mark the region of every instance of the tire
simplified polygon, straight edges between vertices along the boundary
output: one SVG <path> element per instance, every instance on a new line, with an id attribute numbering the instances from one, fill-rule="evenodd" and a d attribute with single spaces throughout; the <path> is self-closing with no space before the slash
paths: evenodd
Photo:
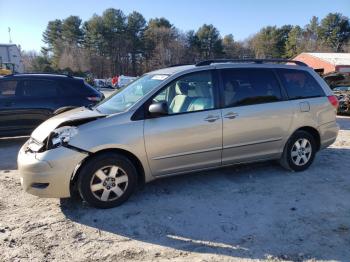
<path id="1" fill-rule="evenodd" d="M 306 170 L 312 163 L 315 157 L 317 149 L 315 138 L 309 133 L 305 131 L 300 130 L 295 132 L 289 139 L 286 144 L 281 158 L 279 163 L 285 168 L 292 171 L 298 172 Z M 298 143 L 301 148 L 298 149 Z"/>
<path id="2" fill-rule="evenodd" d="M 92 206 L 99 208 L 110 208 L 118 206 L 125 202 L 130 197 L 137 185 L 137 171 L 135 167 L 127 157 L 116 153 L 108 152 L 106 153 L 102 153 L 91 159 L 83 166 L 79 173 L 78 182 L 78 189 L 82 199 Z"/>

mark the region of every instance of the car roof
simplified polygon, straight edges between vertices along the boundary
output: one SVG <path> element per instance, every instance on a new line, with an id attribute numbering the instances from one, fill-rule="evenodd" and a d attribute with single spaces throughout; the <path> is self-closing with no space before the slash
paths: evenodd
<path id="1" fill-rule="evenodd" d="M 242 60 L 238 60 L 237 62 L 214 62 L 210 64 L 206 65 L 191 65 L 173 66 L 152 71 L 146 74 L 160 74 L 173 75 L 177 73 L 184 72 L 189 72 L 206 69 L 214 69 L 235 68 L 269 68 L 271 69 L 276 68 L 289 69 L 310 70 L 310 67 L 306 66 L 290 64 L 284 64 L 268 62 L 269 63 L 256 63 Z"/>
<path id="2" fill-rule="evenodd" d="M 184 65 L 182 66 L 173 66 L 156 70 L 150 72 L 147 74 L 161 74 L 172 75 L 179 72 L 185 71 L 187 70 L 196 68 L 196 66 L 194 65 Z"/>
<path id="3" fill-rule="evenodd" d="M 33 78 L 50 79 L 58 79 L 77 80 L 83 80 L 80 78 L 71 76 L 63 74 L 55 74 L 37 73 L 23 73 L 19 74 L 4 75 L 1 79 L 26 78 Z"/>

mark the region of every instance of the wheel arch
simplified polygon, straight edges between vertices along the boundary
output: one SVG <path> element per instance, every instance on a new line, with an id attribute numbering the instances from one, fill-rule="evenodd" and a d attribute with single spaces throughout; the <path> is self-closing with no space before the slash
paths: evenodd
<path id="1" fill-rule="evenodd" d="M 134 164 L 138 174 L 138 185 L 143 186 L 145 183 L 145 171 L 143 166 L 141 162 L 134 154 L 129 151 L 123 149 L 117 148 L 106 148 L 108 149 L 103 149 L 90 154 L 80 163 L 74 171 L 71 178 L 70 185 L 70 189 L 71 195 L 75 195 L 74 194 L 77 190 L 77 184 L 78 178 L 80 174 L 80 171 L 85 164 L 91 159 L 97 156 L 97 155 L 109 152 L 116 153 L 120 154 L 126 157 Z"/>
<path id="2" fill-rule="evenodd" d="M 297 129 L 293 132 L 291 136 L 296 132 L 299 131 L 304 131 L 308 133 L 314 137 L 315 138 L 316 146 L 317 151 L 319 151 L 321 143 L 321 138 L 319 132 L 316 128 L 309 126 L 304 126 Z"/>

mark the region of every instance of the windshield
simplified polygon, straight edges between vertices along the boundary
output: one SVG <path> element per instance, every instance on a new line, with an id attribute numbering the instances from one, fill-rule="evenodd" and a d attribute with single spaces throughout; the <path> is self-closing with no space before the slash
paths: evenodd
<path id="1" fill-rule="evenodd" d="M 168 77 L 168 75 L 160 74 L 147 74 L 132 82 L 128 85 L 104 101 L 95 108 L 102 113 L 107 114 L 111 114 L 126 111 L 132 106 L 139 100 L 151 91 L 156 87 Z"/>

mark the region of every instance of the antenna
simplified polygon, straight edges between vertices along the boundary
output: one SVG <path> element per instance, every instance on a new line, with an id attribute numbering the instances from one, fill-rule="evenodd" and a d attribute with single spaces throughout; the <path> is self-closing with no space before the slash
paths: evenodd
<path id="1" fill-rule="evenodd" d="M 12 43 L 11 34 L 11 29 L 12 28 L 8 27 L 9 41 L 10 45 Z"/>

